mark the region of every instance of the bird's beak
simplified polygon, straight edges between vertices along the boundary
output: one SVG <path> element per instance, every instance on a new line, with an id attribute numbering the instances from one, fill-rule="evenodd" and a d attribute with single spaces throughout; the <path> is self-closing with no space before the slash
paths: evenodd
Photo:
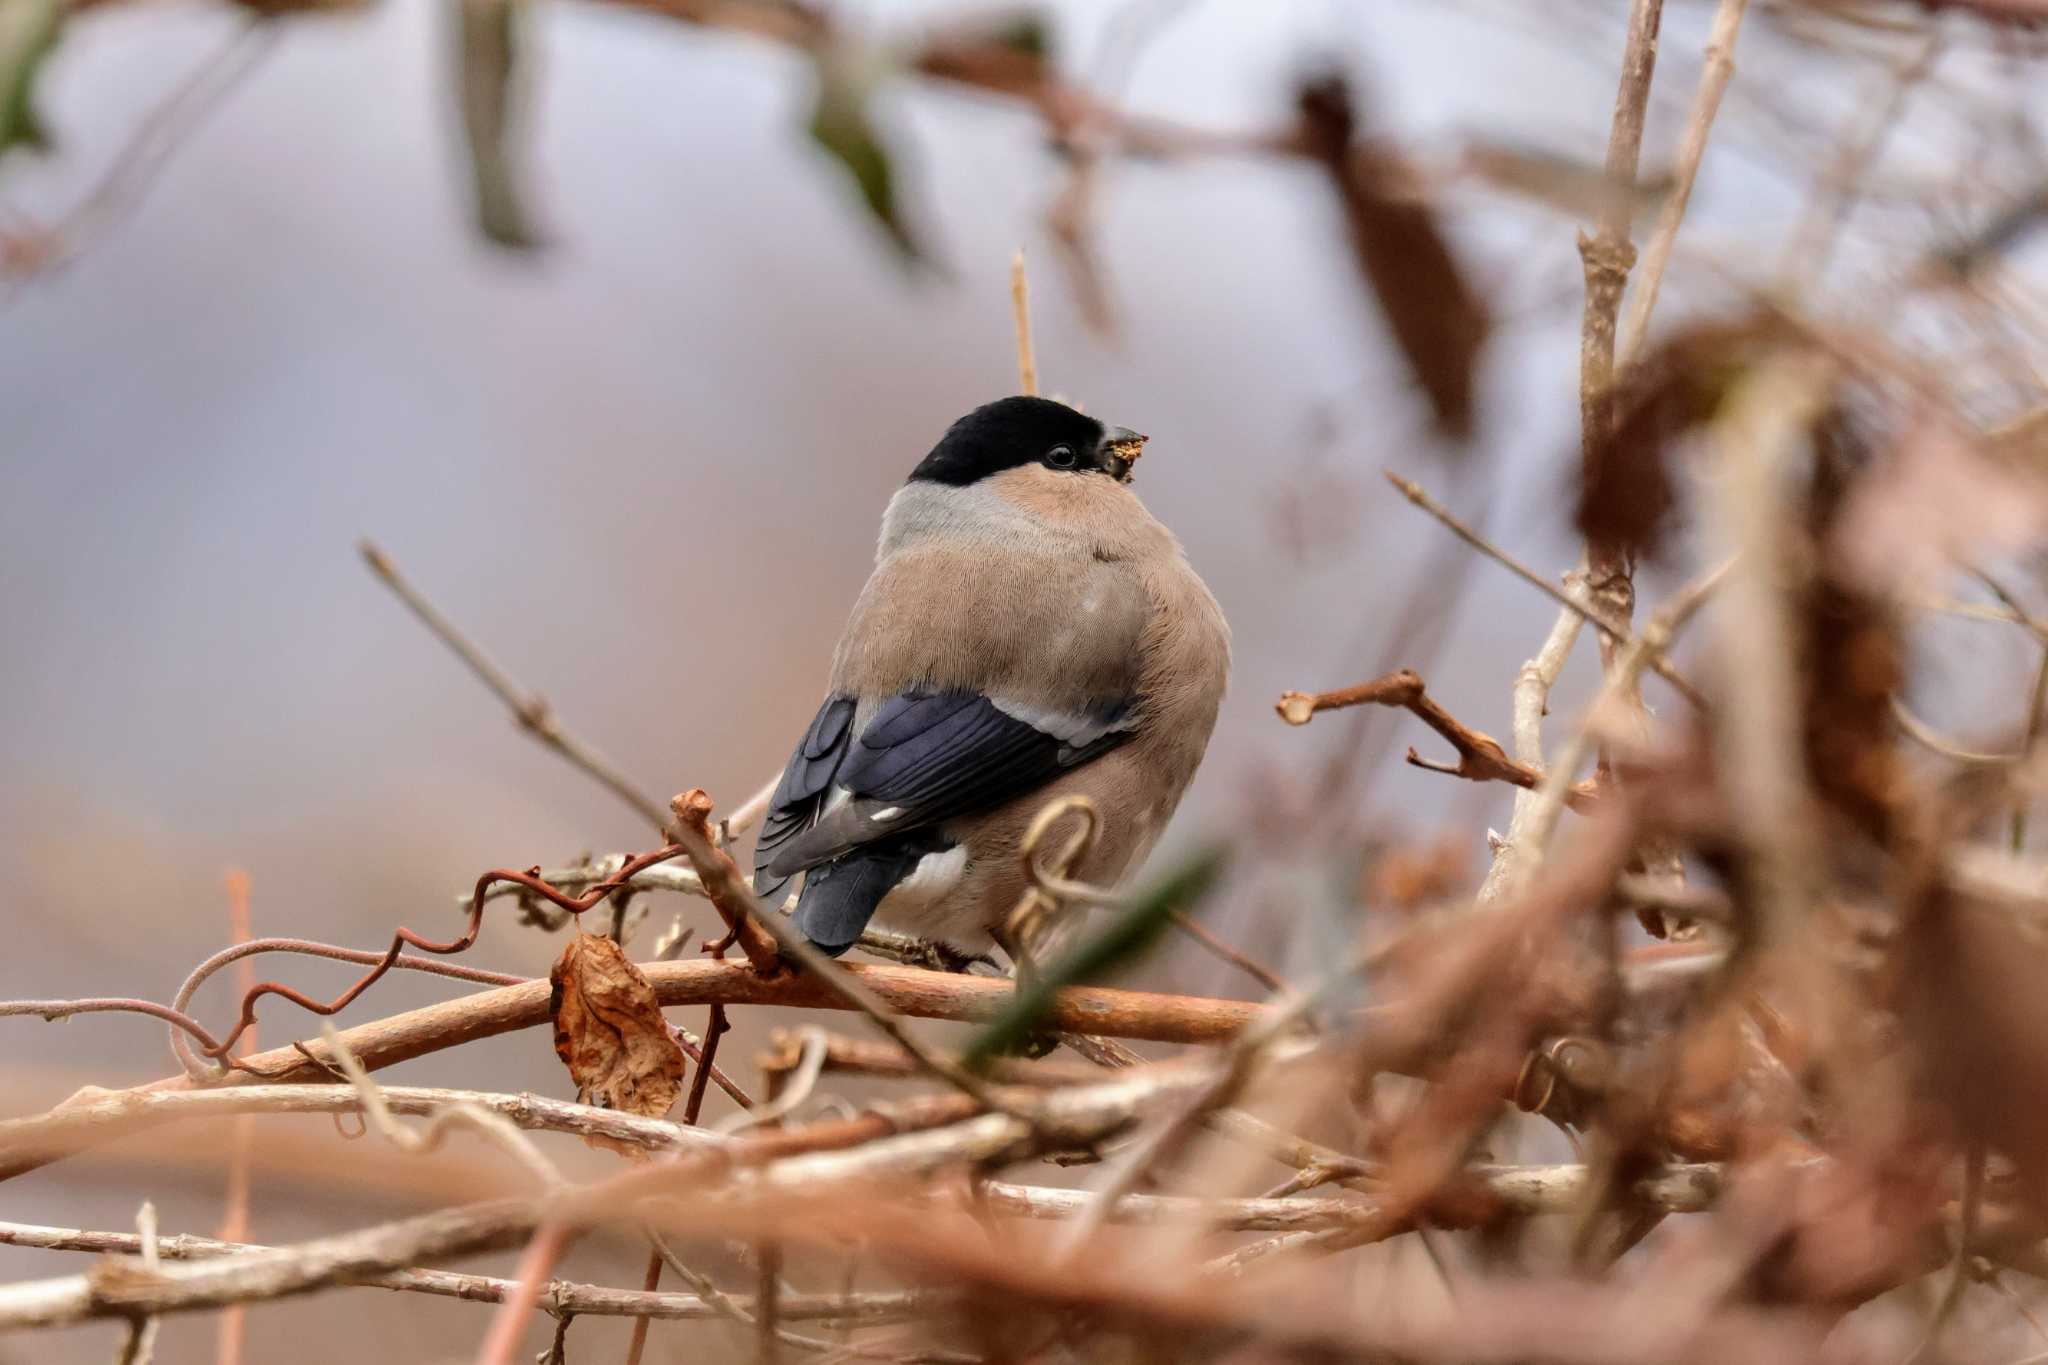
<path id="1" fill-rule="evenodd" d="M 1119 480 L 1128 483 L 1131 479 L 1131 469 L 1137 460 L 1148 437 L 1127 428 L 1112 426 L 1106 429 L 1101 445 L 1104 462 Z"/>

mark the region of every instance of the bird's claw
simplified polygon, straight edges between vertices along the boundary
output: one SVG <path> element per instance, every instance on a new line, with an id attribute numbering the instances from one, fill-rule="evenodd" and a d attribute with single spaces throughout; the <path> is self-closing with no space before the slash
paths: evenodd
<path id="1" fill-rule="evenodd" d="M 994 960 L 983 954 L 967 953 L 935 940 L 920 940 L 904 953 L 904 963 L 928 970 L 967 975 L 976 963 L 996 967 Z"/>

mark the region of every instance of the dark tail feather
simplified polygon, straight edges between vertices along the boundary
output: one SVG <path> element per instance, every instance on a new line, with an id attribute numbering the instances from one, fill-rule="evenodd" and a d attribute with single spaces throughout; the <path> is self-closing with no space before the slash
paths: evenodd
<path id="1" fill-rule="evenodd" d="M 923 856 L 944 846 L 943 841 L 913 838 L 860 847 L 836 860 L 808 869 L 793 920 L 800 933 L 827 955 L 837 957 L 855 944 L 887 893 L 912 873 Z"/>

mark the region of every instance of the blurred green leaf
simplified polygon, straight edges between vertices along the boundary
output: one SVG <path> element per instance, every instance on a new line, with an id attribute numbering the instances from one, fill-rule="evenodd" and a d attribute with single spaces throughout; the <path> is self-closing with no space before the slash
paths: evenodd
<path id="1" fill-rule="evenodd" d="M 515 161 L 520 97 L 518 70 L 522 40 L 523 0 L 458 0 L 460 35 L 460 102 L 471 167 L 476 224 L 486 239 L 508 248 L 527 249 L 541 245 L 524 208 Z"/>
<path id="2" fill-rule="evenodd" d="M 1010 1006 L 971 1041 L 962 1063 L 972 1070 L 1009 1051 L 1031 1034 L 1052 1004 L 1055 993 L 1065 987 L 1097 981 L 1119 967 L 1141 957 L 1151 949 L 1170 924 L 1174 912 L 1184 910 L 1204 897 L 1218 880 L 1227 860 L 1224 849 L 1215 846 L 1197 853 L 1145 893 L 1102 932 L 1047 969 L 1017 995 Z"/>
<path id="3" fill-rule="evenodd" d="M 808 131 L 813 140 L 840 162 L 851 175 L 866 206 L 906 261 L 922 260 L 923 254 L 898 205 L 894 159 L 870 117 L 868 105 L 874 82 L 865 67 L 851 55 L 831 48 L 816 52 L 817 97 Z"/>
<path id="4" fill-rule="evenodd" d="M 963 21 L 932 26 L 922 48 L 910 57 L 910 65 L 922 73 L 991 92 L 1003 92 L 1034 101 L 1045 96 L 1051 75 L 1051 28 L 1043 14 L 1027 11 L 975 15 Z"/>
<path id="5" fill-rule="evenodd" d="M 48 137 L 34 106 L 34 85 L 43 61 L 58 43 L 64 14 L 62 0 L 0 0 L 0 157 L 18 144 L 39 150 L 48 146 Z"/>
<path id="6" fill-rule="evenodd" d="M 1007 49 L 1042 60 L 1050 55 L 1050 30 L 1045 16 L 1035 11 L 1012 16 L 999 23 L 988 34 L 989 41 Z"/>

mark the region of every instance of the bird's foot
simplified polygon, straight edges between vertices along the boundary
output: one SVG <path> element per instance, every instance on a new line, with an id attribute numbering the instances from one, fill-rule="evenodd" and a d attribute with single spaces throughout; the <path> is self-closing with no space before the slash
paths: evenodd
<path id="1" fill-rule="evenodd" d="M 906 964 L 929 970 L 967 975 L 977 963 L 993 968 L 1000 966 L 992 958 L 984 954 L 968 953 L 936 940 L 918 940 L 903 950 L 903 960 Z"/>

